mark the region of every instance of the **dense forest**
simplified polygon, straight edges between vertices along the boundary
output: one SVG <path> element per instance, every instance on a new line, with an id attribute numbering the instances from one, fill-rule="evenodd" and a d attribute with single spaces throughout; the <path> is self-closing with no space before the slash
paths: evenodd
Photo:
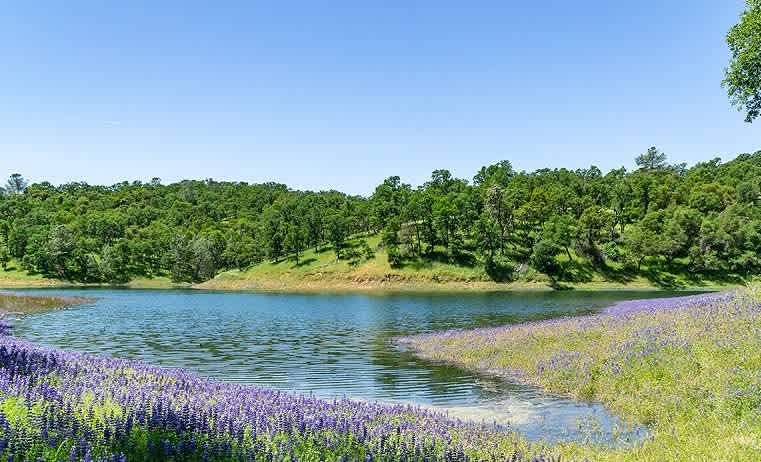
<path id="1" fill-rule="evenodd" d="M 120 283 L 136 277 L 170 276 L 174 281 L 200 282 L 228 269 L 244 269 L 262 262 L 291 259 L 296 263 L 307 248 L 333 251 L 336 259 L 358 261 L 374 258 L 382 246 L 392 267 L 402 267 L 412 261 L 434 259 L 480 267 L 495 281 L 510 281 L 521 268 L 530 267 L 549 276 L 552 283 L 563 280 L 570 262 L 582 260 L 602 271 L 613 266 L 637 272 L 644 262 L 681 266 L 696 274 L 732 273 L 743 277 L 761 273 L 761 151 L 742 155 L 724 164 L 718 159 L 692 166 L 667 164 L 666 156 L 654 147 L 636 158 L 638 168 L 630 172 L 623 168 L 604 173 L 595 167 L 573 171 L 561 168 L 516 173 L 508 160 L 481 168 L 471 181 L 453 177 L 448 170 L 435 170 L 427 183 L 415 188 L 396 177 L 387 178 L 368 198 L 331 191 L 297 191 L 276 183 L 252 184 L 207 180 L 162 184 L 160 179 L 104 186 L 73 183 L 56 186 L 45 182 L 29 185 L 20 174 L 12 174 L 0 198 L 0 262 L 4 268 L 11 264 L 44 276 L 74 281 Z M 380 245 L 371 247 L 365 238 L 380 233 Z"/>

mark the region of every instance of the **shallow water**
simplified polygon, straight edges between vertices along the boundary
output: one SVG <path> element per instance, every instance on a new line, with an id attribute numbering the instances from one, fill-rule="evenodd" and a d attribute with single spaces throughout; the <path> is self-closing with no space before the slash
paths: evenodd
<path id="1" fill-rule="evenodd" d="M 15 321 L 17 335 L 40 344 L 81 351 L 143 360 L 156 365 L 186 368 L 213 379 L 254 384 L 326 397 L 347 396 L 357 399 L 414 403 L 448 412 L 452 417 L 511 425 L 531 439 L 593 441 L 609 443 L 640 437 L 641 429 L 619 435 L 618 420 L 598 404 L 582 403 L 544 393 L 535 388 L 450 367 L 423 362 L 390 344 L 394 336 L 450 329 L 492 326 L 562 316 L 595 312 L 619 300 L 669 295 L 663 292 L 603 291 L 483 293 L 474 294 L 303 295 L 205 292 L 186 290 L 65 290 L 27 291 L 97 297 L 97 301 L 73 309 L 28 316 Z"/>

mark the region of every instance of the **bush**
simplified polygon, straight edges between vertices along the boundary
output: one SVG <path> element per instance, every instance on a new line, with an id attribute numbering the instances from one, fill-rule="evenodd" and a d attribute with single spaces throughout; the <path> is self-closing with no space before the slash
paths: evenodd
<path id="1" fill-rule="evenodd" d="M 496 256 L 487 259 L 485 263 L 485 271 L 490 278 L 496 282 L 507 282 L 514 279 L 515 267 L 513 263 L 504 257 Z"/>
<path id="2" fill-rule="evenodd" d="M 373 249 L 371 248 L 366 240 L 362 240 L 359 244 L 360 250 L 361 255 L 367 260 L 371 259 L 375 257 L 375 253 Z"/>
<path id="3" fill-rule="evenodd" d="M 373 250 L 370 247 L 366 240 L 361 240 L 355 246 L 345 249 L 343 253 L 344 259 L 349 260 L 350 265 L 355 266 L 364 261 L 374 258 L 375 254 Z"/>
<path id="4" fill-rule="evenodd" d="M 389 265 L 393 268 L 401 268 L 403 261 L 402 255 L 400 251 L 398 246 L 388 246 L 387 249 L 388 259 Z"/>
<path id="5" fill-rule="evenodd" d="M 531 265 L 539 271 L 549 276 L 553 282 L 554 282 L 561 269 L 561 266 L 555 257 L 560 251 L 559 246 L 552 241 L 544 239 L 538 242 L 534 245 L 530 261 Z"/>
<path id="6" fill-rule="evenodd" d="M 614 242 L 606 242 L 602 247 L 601 252 L 602 250 L 603 259 L 608 260 L 615 262 L 623 262 L 627 259 L 627 254 L 624 248 Z"/>

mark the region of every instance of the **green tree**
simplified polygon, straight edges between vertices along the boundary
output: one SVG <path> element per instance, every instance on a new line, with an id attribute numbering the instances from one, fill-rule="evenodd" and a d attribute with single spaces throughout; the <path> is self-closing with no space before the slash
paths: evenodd
<path id="1" fill-rule="evenodd" d="M 237 232 L 229 236 L 223 254 L 223 258 L 227 265 L 232 268 L 236 268 L 242 271 L 261 260 L 261 255 L 254 239 L 250 235 L 243 233 Z"/>
<path id="2" fill-rule="evenodd" d="M 28 185 L 27 181 L 23 177 L 20 173 L 13 173 L 9 178 L 4 189 L 7 194 L 14 195 L 18 195 L 24 192 Z"/>
<path id="3" fill-rule="evenodd" d="M 636 164 L 642 169 L 649 170 L 654 170 L 664 168 L 666 165 L 666 155 L 658 150 L 655 146 L 652 146 L 644 153 L 638 156 L 635 160 Z"/>
<path id="4" fill-rule="evenodd" d="M 271 260 L 275 261 L 280 258 L 284 250 L 284 241 L 287 230 L 287 226 L 281 212 L 277 209 L 273 207 L 267 207 L 260 217 L 260 230 L 257 236 L 259 240 L 258 244 L 264 249 L 265 253 Z"/>
<path id="5" fill-rule="evenodd" d="M 191 244 L 191 240 L 183 233 L 176 234 L 171 243 L 168 256 L 171 278 L 175 282 L 186 282 L 193 280 L 194 265 L 193 267 L 194 253 Z"/>
<path id="6" fill-rule="evenodd" d="M 190 274 L 190 279 L 194 282 L 199 282 L 211 279 L 216 275 L 218 267 L 218 263 L 221 253 L 218 244 L 212 236 L 207 235 L 197 237 L 191 240 L 189 244 L 189 255 L 191 259 Z"/>
<path id="7" fill-rule="evenodd" d="M 497 226 L 499 230 L 499 250 L 500 254 L 504 254 L 506 236 L 510 222 L 512 218 L 512 209 L 509 204 L 503 187 L 498 184 L 494 184 L 486 190 L 485 207 L 489 217 Z"/>
<path id="8" fill-rule="evenodd" d="M 533 246 L 530 261 L 531 264 L 534 268 L 550 277 L 552 284 L 556 283 L 561 267 L 556 257 L 560 251 L 560 247 L 554 242 L 548 239 L 542 239 Z"/>
<path id="9" fill-rule="evenodd" d="M 380 185 L 375 190 L 370 200 L 373 208 L 373 220 L 377 230 L 385 228 L 391 219 L 399 219 L 405 206 L 411 192 L 410 185 L 402 184 L 399 176 L 393 176 L 388 178 Z"/>
<path id="10" fill-rule="evenodd" d="M 398 247 L 400 244 L 400 237 L 401 225 L 399 219 L 390 219 L 387 224 L 382 233 L 381 238 L 382 243 L 387 247 Z"/>
<path id="11" fill-rule="evenodd" d="M 70 258 L 78 247 L 73 233 L 70 229 L 63 225 L 58 225 L 53 228 L 50 233 L 46 245 L 45 264 L 44 264 L 46 272 L 55 277 L 62 279 L 70 279 L 72 271 L 72 262 Z"/>
<path id="12" fill-rule="evenodd" d="M 500 228 L 488 213 L 483 213 L 475 225 L 476 227 L 476 234 L 478 237 L 478 247 L 481 253 L 486 256 L 487 264 L 495 259 L 495 254 L 501 247 L 501 241 Z"/>
<path id="13" fill-rule="evenodd" d="M 637 224 L 628 228 L 623 238 L 625 245 L 635 262 L 637 271 L 641 270 L 641 265 L 647 257 L 658 255 L 661 250 L 661 243 L 659 235 L 649 226 L 641 224 Z"/>
<path id="14" fill-rule="evenodd" d="M 5 239 L 0 239 L 0 264 L 4 271 L 8 269 L 8 264 L 11 260 L 11 256 L 5 241 Z"/>
<path id="15" fill-rule="evenodd" d="M 328 239 L 334 250 L 337 259 L 341 259 L 341 253 L 345 245 L 348 233 L 348 226 L 346 217 L 340 212 L 335 212 L 327 217 L 327 229 Z"/>
<path id="16" fill-rule="evenodd" d="M 731 28 L 727 35 L 726 40 L 732 56 L 729 65 L 725 70 L 725 77 L 722 83 L 727 90 L 731 103 L 746 114 L 745 121 L 751 124 L 761 113 L 761 0 L 746 0 L 746 9 L 742 14 L 738 23 Z"/>
<path id="17" fill-rule="evenodd" d="M 569 260 L 574 261 L 570 249 L 577 234 L 576 221 L 572 215 L 561 215 L 559 216 L 553 216 L 546 224 L 542 236 L 555 243 L 565 250 Z"/>
<path id="18" fill-rule="evenodd" d="M 294 255 L 296 264 L 299 264 L 300 256 L 306 245 L 307 233 L 303 227 L 298 225 L 292 225 L 288 227 L 284 241 L 284 247 L 287 253 Z"/>
<path id="19" fill-rule="evenodd" d="M 577 241 L 579 250 L 593 261 L 598 266 L 603 264 L 602 255 L 599 249 L 599 245 L 603 242 L 606 236 L 606 231 L 611 228 L 613 220 L 613 212 L 609 209 L 598 206 L 593 206 L 584 210 L 583 215 L 579 218 L 577 228 Z"/>
<path id="20" fill-rule="evenodd" d="M 123 283 L 129 281 L 129 274 L 127 269 L 126 244 L 122 242 L 115 245 L 106 244 L 101 251 L 98 263 L 98 270 L 100 274 L 100 279 L 106 282 L 113 283 Z"/>

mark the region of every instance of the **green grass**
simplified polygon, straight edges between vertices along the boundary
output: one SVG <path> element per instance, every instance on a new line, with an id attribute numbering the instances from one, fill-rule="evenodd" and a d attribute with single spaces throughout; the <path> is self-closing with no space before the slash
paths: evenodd
<path id="1" fill-rule="evenodd" d="M 10 288 L 11 287 L 40 287 L 62 285 L 60 281 L 45 278 L 38 274 L 32 274 L 20 268 L 20 265 L 13 259 L 5 269 L 0 268 L 0 287 Z"/>
<path id="2" fill-rule="evenodd" d="M 616 262 L 607 262 L 604 269 L 597 268 L 587 260 L 572 253 L 573 259 L 569 259 L 567 255 L 561 254 L 557 258 L 562 268 L 559 285 L 572 287 L 577 286 L 600 284 L 655 287 L 666 289 L 702 288 L 707 289 L 717 289 L 741 286 L 746 282 L 742 276 L 733 273 L 699 274 L 690 269 L 688 259 L 678 259 L 668 265 L 663 258 L 647 258 L 638 271 Z"/>
<path id="3" fill-rule="evenodd" d="M 234 270 L 222 272 L 215 279 L 193 286 L 202 289 L 296 291 L 317 292 L 321 291 L 406 290 L 412 291 L 505 290 L 565 288 L 602 289 L 643 289 L 656 288 L 679 289 L 717 289 L 739 286 L 744 281 L 738 275 L 724 274 L 711 276 L 697 275 L 690 271 L 686 261 L 677 261 L 668 267 L 661 261 L 650 258 L 637 273 L 616 263 L 609 263 L 604 270 L 597 269 L 587 260 L 576 256 L 571 260 L 564 254 L 558 256 L 564 272 L 554 285 L 548 277 L 524 265 L 514 264 L 520 271 L 516 272 L 514 281 L 505 283 L 494 282 L 474 256 L 466 252 L 455 260 L 451 259 L 442 247 L 437 248 L 426 257 L 406 257 L 401 268 L 392 268 L 378 235 L 350 239 L 346 251 L 359 250 L 361 241 L 365 240 L 375 253 L 373 258 L 358 257 L 337 259 L 330 246 L 304 250 L 297 263 L 293 255 L 275 262 L 266 261 L 244 271 Z M 97 284 L 78 284 L 47 278 L 21 270 L 15 261 L 11 263 L 6 271 L 0 270 L 0 288 L 45 287 L 60 287 Z M 188 284 L 175 284 L 167 276 L 153 278 L 139 277 L 123 285 L 127 287 L 158 289 L 188 287 Z"/>
<path id="4" fill-rule="evenodd" d="M 452 363 L 469 369 L 516 375 L 547 390 L 582 399 L 599 401 L 630 422 L 650 426 L 650 437 L 635 447 L 613 449 L 565 443 L 557 448 L 566 458 L 608 461 L 761 461 L 761 285 L 717 301 L 688 303 L 678 310 L 657 310 L 624 315 L 599 316 L 524 325 L 506 329 L 495 329 L 416 337 L 406 340 L 420 356 L 432 361 Z"/>
<path id="5" fill-rule="evenodd" d="M 449 262 L 443 258 L 415 259 L 406 261 L 402 268 L 393 268 L 389 265 L 386 251 L 379 246 L 380 238 L 375 235 L 364 238 L 376 254 L 371 258 L 337 258 L 331 247 L 323 246 L 319 250 L 311 249 L 304 252 L 297 263 L 293 256 L 274 262 L 263 262 L 244 271 L 228 271 L 197 287 L 211 289 L 312 290 L 395 289 L 427 290 L 442 287 L 492 286 L 493 284 L 480 265 L 465 265 Z M 360 238 L 348 241 L 348 248 L 359 248 Z"/>
<path id="6" fill-rule="evenodd" d="M 503 283 L 494 282 L 485 271 L 482 264 L 467 252 L 453 262 L 441 247 L 425 257 L 411 257 L 404 260 L 402 268 L 393 268 L 389 265 L 387 253 L 380 245 L 379 235 L 364 238 L 375 252 L 375 257 L 368 259 L 336 259 L 335 254 L 329 246 L 323 246 L 317 251 L 310 249 L 304 252 L 297 264 L 293 256 L 274 262 L 263 262 L 244 271 L 228 271 L 197 287 L 211 289 L 320 291 L 385 290 L 502 290 L 563 288 L 606 289 L 617 288 L 717 289 L 740 286 L 744 281 L 736 275 L 721 275 L 714 277 L 697 276 L 688 269 L 686 262 L 677 262 L 669 267 L 653 259 L 638 272 L 625 269 L 622 265 L 611 263 L 603 270 L 596 268 L 587 260 L 576 256 L 570 261 L 565 254 L 558 257 L 563 268 L 563 274 L 558 284 L 553 284 L 547 276 L 523 265 L 515 264 L 518 269 L 514 281 Z M 349 247 L 358 247 L 360 239 L 349 240 Z"/>
<path id="7" fill-rule="evenodd" d="M 56 287 L 89 286 L 98 286 L 102 284 L 93 284 L 75 283 L 56 279 L 46 278 L 39 274 L 29 272 L 20 268 L 16 261 L 11 261 L 6 270 L 0 269 L 0 288 L 4 288 L 8 289 L 19 288 Z M 189 284 L 181 284 L 173 283 L 168 276 L 157 276 L 155 277 L 142 277 L 134 278 L 126 284 L 120 284 L 123 286 L 139 289 L 162 289 L 182 287 L 187 287 Z"/>

